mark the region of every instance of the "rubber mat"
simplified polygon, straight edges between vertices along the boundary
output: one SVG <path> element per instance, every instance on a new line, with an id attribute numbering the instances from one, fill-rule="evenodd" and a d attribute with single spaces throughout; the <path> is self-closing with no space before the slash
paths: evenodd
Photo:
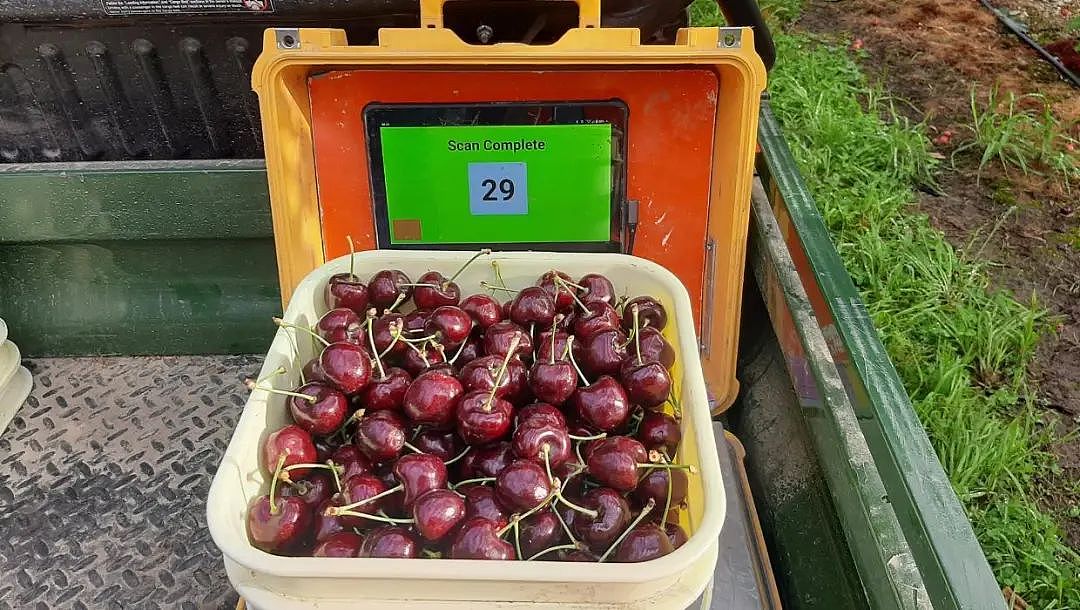
<path id="1" fill-rule="evenodd" d="M 257 373 L 262 358 L 247 356 L 153 358 L 68 358 L 25 361 L 34 376 L 34 390 L 0 439 L 0 609 L 49 608 L 234 608 L 238 600 L 224 573 L 221 558 L 207 531 L 204 510 L 210 482 L 248 395 L 239 380 Z"/>

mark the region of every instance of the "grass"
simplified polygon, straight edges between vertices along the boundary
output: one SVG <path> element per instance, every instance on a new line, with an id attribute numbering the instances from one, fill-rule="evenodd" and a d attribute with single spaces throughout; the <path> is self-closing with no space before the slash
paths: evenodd
<path id="1" fill-rule="evenodd" d="M 909 123 L 894 111 L 891 100 L 866 81 L 853 56 L 838 45 L 773 26 L 779 60 L 770 77 L 771 100 L 791 147 L 848 270 L 859 289 L 935 449 L 972 522 L 976 534 L 1000 583 L 1016 590 L 1034 609 L 1080 608 L 1080 558 L 1068 548 L 1053 517 L 1039 510 L 1037 486 L 1055 467 L 1048 451 L 1049 436 L 1041 430 L 1026 372 L 1048 321 L 1036 302 L 1022 302 L 990 286 L 985 266 L 978 259 L 982 244 L 977 241 L 957 250 L 913 206 L 916 186 L 932 183 L 937 166 L 922 126 Z M 788 23 L 798 15 L 798 1 L 763 2 L 774 23 Z M 692 7 L 694 19 L 716 18 L 705 2 L 700 0 Z"/>
<path id="2" fill-rule="evenodd" d="M 1002 94 L 995 86 L 982 100 L 976 87 L 971 94 L 972 125 L 968 127 L 972 133 L 972 139 L 955 150 L 953 157 L 973 149 L 980 151 L 979 167 L 980 173 L 992 161 L 998 161 L 1005 170 L 1018 169 L 1025 174 L 1048 175 L 1061 182 L 1070 193 L 1073 184 L 1080 184 L 1080 142 L 1068 136 L 1068 129 L 1055 117 L 1047 100 L 1040 94 L 1016 95 L 1012 93 Z"/>

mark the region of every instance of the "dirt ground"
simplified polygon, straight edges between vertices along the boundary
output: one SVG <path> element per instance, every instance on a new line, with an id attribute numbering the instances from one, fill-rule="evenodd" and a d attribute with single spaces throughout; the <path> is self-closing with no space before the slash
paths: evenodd
<path id="1" fill-rule="evenodd" d="M 1062 181 L 1030 175 L 992 163 L 979 174 L 977 157 L 961 154 L 951 161 L 952 152 L 970 138 L 972 88 L 985 96 L 995 84 L 1004 92 L 1045 94 L 1055 115 L 1074 138 L 1080 136 L 1080 91 L 1064 82 L 1053 68 L 999 25 L 995 17 L 975 0 L 916 0 L 896 3 L 877 0 L 808 1 L 799 28 L 826 35 L 848 34 L 854 46 L 867 52 L 864 67 L 894 95 L 911 103 L 908 111 L 915 120 L 927 119 L 932 139 L 948 130 L 957 135 L 947 144 L 934 144 L 945 159 L 937 192 L 921 194 L 919 206 L 959 248 L 971 242 L 982 248 L 978 256 L 999 263 L 991 269 L 994 281 L 1024 299 L 1033 294 L 1056 318 L 1058 333 L 1042 343 L 1034 370 L 1048 423 L 1062 435 L 1054 450 L 1064 471 L 1062 481 L 1048 485 L 1047 504 L 1061 512 L 1079 500 L 1064 490 L 1068 480 L 1080 480 L 1080 436 L 1071 433 L 1080 425 L 1080 184 L 1065 185 Z M 1065 17 L 1080 14 L 1080 0 L 994 0 L 1030 23 L 1038 40 L 1057 40 Z M 1080 518 L 1063 523 L 1072 548 L 1080 549 Z"/>

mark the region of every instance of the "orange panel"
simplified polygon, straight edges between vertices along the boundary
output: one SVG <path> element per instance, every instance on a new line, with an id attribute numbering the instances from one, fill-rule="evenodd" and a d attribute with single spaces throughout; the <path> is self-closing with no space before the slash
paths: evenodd
<path id="1" fill-rule="evenodd" d="M 376 243 L 362 112 L 367 103 L 445 103 L 622 100 L 629 107 L 627 177 L 627 198 L 640 201 L 640 220 L 633 253 L 664 265 L 683 281 L 691 295 L 696 321 L 700 329 L 703 282 L 718 78 L 710 68 L 652 70 L 636 69 L 603 71 L 560 69 L 531 70 L 393 71 L 365 70 L 330 71 L 308 79 L 323 242 L 327 259 L 348 253 L 346 235 L 352 235 L 359 249 L 375 249 Z M 723 250 L 735 245 L 721 243 L 716 245 Z"/>

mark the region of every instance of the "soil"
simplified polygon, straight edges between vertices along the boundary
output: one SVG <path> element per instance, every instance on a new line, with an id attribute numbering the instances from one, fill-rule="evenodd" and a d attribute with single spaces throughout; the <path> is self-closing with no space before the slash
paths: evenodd
<path id="1" fill-rule="evenodd" d="M 916 0 L 896 3 L 877 0 L 808 0 L 797 28 L 826 36 L 842 36 L 864 52 L 863 68 L 893 95 L 912 103 L 907 111 L 915 121 L 926 121 L 931 139 L 950 130 L 954 135 L 950 142 L 934 144 L 944 160 L 938 184 L 921 195 L 918 205 L 956 246 L 979 258 L 997 263 L 990 268 L 992 280 L 1024 300 L 1033 295 L 1054 317 L 1057 332 L 1041 343 L 1032 371 L 1049 428 L 1057 432 L 1054 450 L 1062 469 L 1061 479 L 1046 483 L 1045 505 L 1060 518 L 1071 547 L 1080 550 L 1080 520 L 1065 514 L 1080 505 L 1073 482 L 1080 481 L 1080 342 L 1080 183 L 1067 184 L 1059 178 L 1028 175 L 992 162 L 979 171 L 979 159 L 965 153 L 949 158 L 970 136 L 972 90 L 984 97 L 995 85 L 1002 92 L 1043 94 L 1068 135 L 1080 138 L 1080 92 L 1060 79 L 1056 71 L 999 24 L 994 15 L 974 0 Z M 996 3 L 1020 11 L 1013 17 L 1029 19 L 1037 40 L 1054 39 L 1063 33 L 1051 29 L 1066 21 L 1059 16 L 1080 14 L 1080 0 L 1002 0 Z"/>

